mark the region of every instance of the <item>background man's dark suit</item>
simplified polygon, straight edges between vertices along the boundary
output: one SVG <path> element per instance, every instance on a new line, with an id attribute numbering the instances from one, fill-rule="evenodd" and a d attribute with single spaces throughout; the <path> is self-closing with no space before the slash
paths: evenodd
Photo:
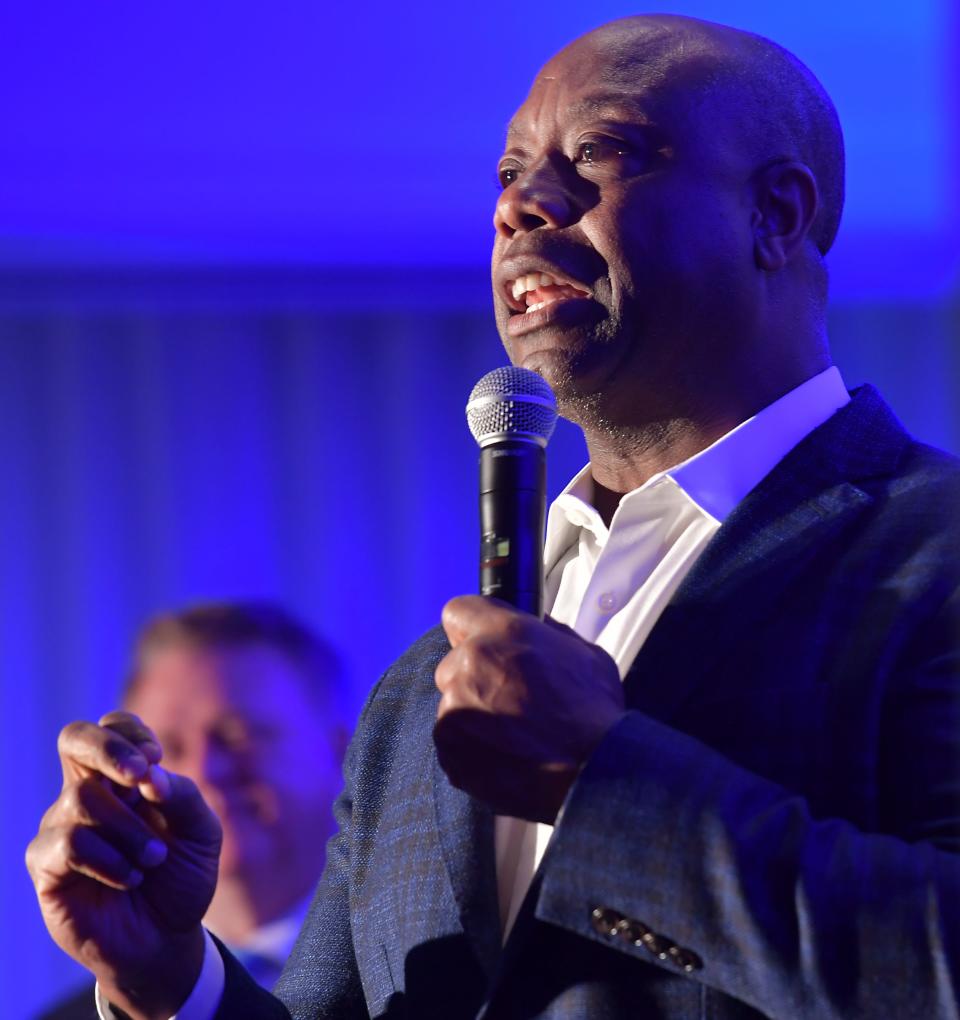
<path id="1" fill-rule="evenodd" d="M 491 812 L 452 787 L 436 763 L 431 734 L 437 697 L 432 671 L 448 647 L 441 631 L 428 633 L 388 672 L 369 700 L 347 759 L 347 787 L 336 808 L 339 824 L 316 902 L 277 991 L 294 1017 L 473 1018 L 494 987 L 485 1017 L 868 1017 L 925 1018 L 955 1016 L 960 934 L 960 567 L 960 469 L 954 459 L 912 441 L 873 390 L 868 388 L 791 452 L 730 516 L 668 606 L 625 681 L 629 715 L 604 740 L 577 779 L 509 945 L 500 958 Z M 217 1018 L 285 1015 L 229 961 L 227 989 Z"/>
<path id="2" fill-rule="evenodd" d="M 82 987 L 50 1009 L 43 1012 L 36 1020 L 99 1020 L 99 1015 L 96 1008 L 94 998 L 94 984 L 91 983 Z"/>

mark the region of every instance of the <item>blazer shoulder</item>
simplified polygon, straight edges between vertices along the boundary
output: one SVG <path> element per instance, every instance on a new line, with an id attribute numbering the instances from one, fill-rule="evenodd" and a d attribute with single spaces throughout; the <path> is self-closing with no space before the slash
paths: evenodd
<path id="1" fill-rule="evenodd" d="M 960 560 L 960 460 L 944 451 L 912 439 L 904 447 L 895 471 L 874 488 L 873 496 L 877 497 L 888 519 L 905 528 L 910 528 L 934 542 L 948 542 L 944 553 L 955 563 Z"/>
<path id="2" fill-rule="evenodd" d="M 898 477 L 905 487 L 928 488 L 946 493 L 957 493 L 960 489 L 960 458 L 940 449 L 911 438 L 905 448 L 899 467 Z"/>
<path id="3" fill-rule="evenodd" d="M 874 500 L 888 522 L 899 518 L 927 534 L 958 534 L 960 521 L 960 458 L 913 438 L 873 386 L 866 385 L 854 391 L 850 402 L 796 450 L 807 468 L 812 459 L 819 457 L 819 466 L 829 481 L 844 479 L 854 484 Z"/>
<path id="4" fill-rule="evenodd" d="M 424 720 L 433 721 L 439 696 L 434 679 L 435 668 L 451 648 L 442 627 L 436 626 L 420 637 L 385 671 L 368 695 L 358 719 L 348 757 L 364 757 L 370 754 L 380 762 L 396 751 L 395 745 L 409 739 L 423 739 Z"/>

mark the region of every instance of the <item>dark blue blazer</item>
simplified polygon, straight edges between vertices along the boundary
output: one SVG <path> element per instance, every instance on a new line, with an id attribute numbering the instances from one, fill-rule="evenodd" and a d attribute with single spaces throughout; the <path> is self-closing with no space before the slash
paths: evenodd
<path id="1" fill-rule="evenodd" d="M 730 515 L 665 610 L 625 680 L 628 716 L 605 737 L 574 785 L 507 948 L 500 949 L 491 813 L 446 782 L 430 739 L 438 699 L 432 672 L 448 647 L 441 631 L 431 631 L 386 673 L 368 700 L 346 760 L 344 792 L 334 807 L 340 830 L 328 847 L 326 869 L 302 934 L 271 1000 L 231 962 L 219 1017 L 474 1019 L 606 1018 L 878 1018 L 900 1020 L 957 1017 L 960 946 L 960 474 L 956 460 L 912 441 L 874 391 L 866 388 L 783 459 Z"/>

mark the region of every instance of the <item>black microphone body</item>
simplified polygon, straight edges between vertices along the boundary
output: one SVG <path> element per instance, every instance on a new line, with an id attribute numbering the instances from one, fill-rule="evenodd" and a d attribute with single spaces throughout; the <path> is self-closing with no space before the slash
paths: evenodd
<path id="1" fill-rule="evenodd" d="M 546 507 L 546 467 L 545 448 L 557 421 L 556 401 L 548 384 L 534 372 L 514 366 L 505 366 L 488 373 L 475 385 L 467 405 L 467 418 L 470 430 L 480 446 L 480 514 L 481 526 L 480 593 L 504 600 L 517 608 L 541 617 L 543 609 L 543 544 Z"/>
<path id="2" fill-rule="evenodd" d="M 537 443 L 519 440 L 503 440 L 484 447 L 480 455 L 480 519 L 481 525 L 480 592 L 484 595 L 497 597 L 524 611 L 541 617 L 543 609 L 543 542 L 546 507 L 546 451 Z"/>

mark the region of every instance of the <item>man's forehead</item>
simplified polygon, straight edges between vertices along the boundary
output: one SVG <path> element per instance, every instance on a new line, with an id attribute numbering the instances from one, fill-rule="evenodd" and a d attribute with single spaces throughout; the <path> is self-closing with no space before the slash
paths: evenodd
<path id="1" fill-rule="evenodd" d="M 638 47 L 628 53 L 618 46 L 612 55 L 601 50 L 592 63 L 591 47 L 573 54 L 575 60 L 559 60 L 568 53 L 564 51 L 546 66 L 535 81 L 525 101 L 507 126 L 508 138 L 522 136 L 545 108 L 557 107 L 566 123 L 572 124 L 586 117 L 609 118 L 644 125 L 675 117 L 709 86 L 723 63 L 715 48 L 676 46 L 670 49 L 660 45 L 653 48 Z"/>
<path id="2" fill-rule="evenodd" d="M 572 102 L 563 104 L 564 121 L 573 124 L 587 118 L 630 122 L 642 125 L 655 121 L 656 97 L 652 92 L 640 89 L 598 89 L 588 94 L 578 97 Z M 521 137 L 526 134 L 537 114 L 536 98 L 531 91 L 531 95 L 507 125 L 507 138 Z"/>

